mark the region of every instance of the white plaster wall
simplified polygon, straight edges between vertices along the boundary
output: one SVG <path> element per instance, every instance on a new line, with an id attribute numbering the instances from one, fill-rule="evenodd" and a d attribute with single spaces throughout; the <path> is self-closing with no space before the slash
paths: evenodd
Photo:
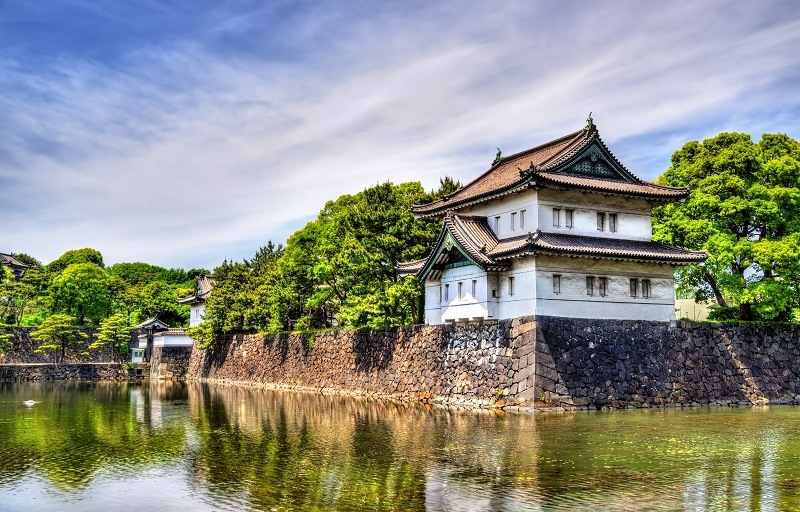
<path id="1" fill-rule="evenodd" d="M 438 322 L 429 323 L 441 323 L 451 321 L 458 321 L 477 320 L 491 318 L 496 318 L 497 312 L 495 301 L 491 297 L 491 292 L 487 286 L 487 275 L 481 268 L 474 265 L 467 266 L 444 270 L 440 284 L 442 288 L 442 302 L 440 316 Z M 445 300 L 444 287 L 449 284 L 449 298 Z M 462 293 L 460 298 L 458 295 L 458 282 L 462 283 Z M 472 284 L 475 280 L 475 294 L 472 293 Z"/>
<path id="2" fill-rule="evenodd" d="M 205 304 L 197 304 L 191 306 L 190 315 L 190 327 L 195 327 L 203 322 L 203 318 L 205 314 Z"/>
<path id="3" fill-rule="evenodd" d="M 644 240 L 650 240 L 652 236 L 651 213 L 651 205 L 641 199 L 611 196 L 595 193 L 583 193 L 572 191 L 559 191 L 551 189 L 544 189 L 539 192 L 539 210 L 538 217 L 541 222 L 539 227 L 542 232 L 564 233 L 587 236 Z M 606 215 L 605 231 L 597 230 L 597 212 L 617 214 L 617 232 L 610 232 Z M 565 209 L 573 209 L 574 228 L 566 228 Z M 559 227 L 553 226 L 554 208 L 561 208 Z"/>
<path id="4" fill-rule="evenodd" d="M 499 239 L 511 238 L 540 230 L 544 232 L 556 232 L 588 236 L 648 240 L 652 238 L 651 210 L 654 205 L 643 199 L 609 196 L 599 193 L 587 193 L 575 191 L 563 191 L 547 188 L 542 190 L 530 189 L 504 196 L 488 202 L 458 209 L 459 214 L 486 217 L 489 225 L 496 233 Z M 617 214 L 617 232 L 608 231 L 608 219 L 604 232 L 597 229 L 597 212 L 612 213 Z M 574 210 L 573 228 L 567 228 L 565 224 L 565 209 Z M 553 208 L 561 209 L 559 227 L 553 226 Z M 521 212 L 525 211 L 524 226 L 520 226 Z M 499 217 L 499 230 L 495 230 L 495 217 Z M 512 230 L 512 213 L 516 215 Z"/>
<path id="5" fill-rule="evenodd" d="M 153 340 L 153 347 L 162 347 L 166 346 L 173 347 L 188 347 L 193 345 L 193 340 L 187 335 L 172 335 L 166 336 L 155 334 Z"/>
<path id="6" fill-rule="evenodd" d="M 538 223 L 537 192 L 534 188 L 507 195 L 489 202 L 459 209 L 457 212 L 462 215 L 485 216 L 490 226 L 496 233 L 499 239 L 509 238 L 522 235 L 536 231 Z M 516 219 L 514 229 L 511 228 L 511 213 L 516 213 Z M 525 210 L 524 226 L 520 226 L 520 213 Z M 495 229 L 495 219 L 499 215 L 499 231 Z"/>
<path id="7" fill-rule="evenodd" d="M 431 281 L 429 280 L 425 282 L 425 324 L 437 324 L 442 323 L 441 314 L 441 305 L 439 297 L 442 288 L 441 285 L 441 281 Z"/>
<path id="8" fill-rule="evenodd" d="M 513 258 L 512 263 L 512 269 L 508 271 L 497 273 L 499 289 L 499 319 L 505 319 L 534 314 L 536 306 L 536 291 L 537 287 L 536 276 L 536 259 L 531 257 Z M 509 277 L 514 277 L 514 294 L 511 294 Z"/>
<path id="9" fill-rule="evenodd" d="M 538 261 L 536 315 L 582 318 L 646 320 L 668 321 L 674 318 L 674 288 L 672 266 L 652 263 L 642 263 L 539 256 Z M 648 299 L 641 296 L 641 281 L 636 298 L 630 296 L 630 281 L 633 277 L 638 280 L 649 279 L 651 283 L 651 295 Z M 599 277 L 608 278 L 607 296 L 599 296 Z M 595 276 L 594 296 L 587 295 L 586 276 Z M 553 288 L 553 274 L 561 275 L 561 293 L 555 294 Z"/>

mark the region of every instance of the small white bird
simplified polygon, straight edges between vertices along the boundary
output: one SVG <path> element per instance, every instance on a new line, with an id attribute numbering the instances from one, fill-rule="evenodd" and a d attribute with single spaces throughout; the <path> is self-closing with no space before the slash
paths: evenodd
<path id="1" fill-rule="evenodd" d="M 28 407 L 32 407 L 36 402 L 32 400 L 27 400 L 23 402 L 24 405 Z"/>

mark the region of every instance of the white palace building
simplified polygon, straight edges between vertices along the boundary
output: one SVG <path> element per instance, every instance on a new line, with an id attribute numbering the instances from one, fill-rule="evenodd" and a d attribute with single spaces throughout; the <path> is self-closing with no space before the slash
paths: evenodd
<path id="1" fill-rule="evenodd" d="M 703 262 L 707 254 L 666 246 L 652 241 L 651 208 L 688 197 L 689 189 L 665 187 L 646 183 L 629 172 L 612 154 L 601 139 L 590 117 L 584 129 L 522 152 L 495 160 L 492 166 L 478 178 L 444 198 L 428 204 L 414 206 L 412 210 L 417 216 L 443 219 L 443 228 L 430 255 L 424 259 L 399 266 L 400 274 L 415 275 L 425 282 L 426 324 L 512 318 L 529 315 L 583 318 L 669 321 L 674 318 L 673 267 Z"/>

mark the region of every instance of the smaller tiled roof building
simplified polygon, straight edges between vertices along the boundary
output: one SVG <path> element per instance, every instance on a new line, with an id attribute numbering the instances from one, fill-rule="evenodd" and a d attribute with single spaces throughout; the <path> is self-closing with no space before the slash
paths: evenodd
<path id="1" fill-rule="evenodd" d="M 497 160 L 481 176 L 441 200 L 411 208 L 418 216 L 442 218 L 443 228 L 430 254 L 422 260 L 399 265 L 400 274 L 413 274 L 426 282 L 426 322 L 432 324 L 454 321 L 513 318 L 528 315 L 657 320 L 666 321 L 674 316 L 673 267 L 703 262 L 707 254 L 663 245 L 652 241 L 651 208 L 688 197 L 689 189 L 658 186 L 642 181 L 624 167 L 602 141 L 591 119 L 585 128 L 540 146 Z"/>
<path id="2" fill-rule="evenodd" d="M 204 275 L 197 277 L 195 287 L 192 294 L 177 301 L 180 304 L 190 305 L 190 327 L 194 327 L 202 323 L 205 312 L 205 302 L 213 287 L 214 281 L 212 277 Z"/>
<path id="3" fill-rule="evenodd" d="M 13 254 L 0 253 L 0 264 L 7 266 L 14 276 L 18 278 L 23 276 L 25 272 L 31 266 L 16 259 Z"/>

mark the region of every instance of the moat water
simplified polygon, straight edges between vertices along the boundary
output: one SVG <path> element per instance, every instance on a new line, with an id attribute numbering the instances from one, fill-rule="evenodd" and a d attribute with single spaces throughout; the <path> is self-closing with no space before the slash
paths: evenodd
<path id="1" fill-rule="evenodd" d="M 800 510 L 800 408 L 790 407 L 667 409 L 555 413 L 528 415 L 449 409 L 343 397 L 179 383 L 148 384 L 0 384 L 0 511 L 142 511 L 180 510 L 203 511 L 362 510 L 443 511 L 678 510 Z"/>

